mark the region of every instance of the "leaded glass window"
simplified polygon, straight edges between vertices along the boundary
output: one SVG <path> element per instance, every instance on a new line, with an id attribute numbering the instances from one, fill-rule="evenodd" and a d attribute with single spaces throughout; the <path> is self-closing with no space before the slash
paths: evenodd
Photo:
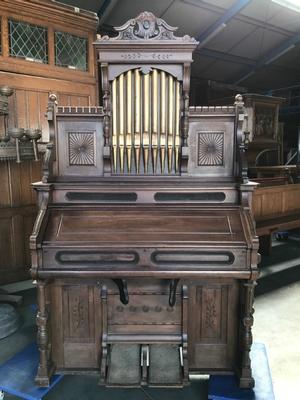
<path id="1" fill-rule="evenodd" d="M 48 63 L 48 49 L 47 32 L 47 28 L 18 21 L 13 20 L 9 20 L 9 46 L 10 56 L 22 58 L 29 60 L 36 61 L 44 63 Z"/>
<path id="2" fill-rule="evenodd" d="M 55 65 L 86 71 L 87 69 L 87 39 L 80 37 L 64 32 L 55 32 Z"/>

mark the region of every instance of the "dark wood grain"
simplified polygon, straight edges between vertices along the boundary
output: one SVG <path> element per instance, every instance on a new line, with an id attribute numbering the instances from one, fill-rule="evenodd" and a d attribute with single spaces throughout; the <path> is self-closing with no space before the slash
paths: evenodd
<path id="1" fill-rule="evenodd" d="M 157 384 L 159 379 L 151 380 L 151 365 L 147 366 L 148 355 L 159 346 L 163 354 L 182 355 L 182 364 L 175 380 L 169 378 L 159 382 L 160 386 L 182 386 L 188 383 L 188 373 L 237 373 L 242 387 L 253 387 L 249 354 L 251 346 L 252 309 L 254 282 L 257 278 L 258 246 L 251 209 L 251 202 L 254 185 L 248 182 L 243 156 L 246 145 L 243 141 L 242 125 L 244 110 L 241 96 L 237 96 L 235 105 L 228 107 L 189 107 L 190 66 L 196 42 L 189 37 L 177 38 L 169 26 L 149 13 L 142 13 L 136 20 L 119 28 L 118 39 L 99 38 L 95 44 L 102 73 L 103 108 L 91 107 L 57 107 L 53 98 L 49 100 L 48 115 L 53 145 L 48 148 L 47 160 L 43 168 L 43 181 L 35 184 L 40 210 L 30 242 L 32 254 L 32 276 L 42 281 L 49 280 L 51 337 L 45 336 L 52 346 L 52 359 L 60 373 L 98 373 L 100 385 L 131 385 L 117 378 L 125 374 L 117 369 L 124 365 L 132 368 L 135 374 L 134 385 Z M 180 115 L 179 141 L 177 170 L 172 167 L 176 147 L 170 136 L 169 147 L 164 147 L 164 133 L 172 134 L 173 82 L 180 95 L 177 111 Z M 161 116 L 164 107 L 160 98 L 154 103 L 155 84 L 164 86 L 165 75 L 168 79 L 167 113 Z M 44 352 L 46 346 L 40 346 L 41 367 L 36 380 L 43 386 L 51 374 Z M 131 366 L 123 358 L 116 364 L 116 357 L 126 357 L 126 343 L 144 363 Z M 134 156 L 135 168 L 120 168 L 125 143 Z M 167 149 L 170 167 L 155 168 L 154 154 L 157 149 L 162 156 Z M 140 151 L 149 164 L 139 169 L 143 162 L 136 161 Z M 140 107 L 130 102 L 141 94 Z M 137 131 L 141 125 L 139 119 L 143 119 L 143 128 L 155 127 L 142 132 Z M 170 356 L 163 361 L 169 364 L 170 371 L 178 364 L 170 365 Z M 164 123 L 168 114 L 168 131 L 164 132 Z M 137 78 L 134 84 L 130 84 L 133 74 Z M 116 86 L 120 96 L 116 101 Z"/>

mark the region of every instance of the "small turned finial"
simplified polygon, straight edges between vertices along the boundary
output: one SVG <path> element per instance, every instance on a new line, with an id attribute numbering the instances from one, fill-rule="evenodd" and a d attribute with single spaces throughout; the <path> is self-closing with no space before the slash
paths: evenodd
<path id="1" fill-rule="evenodd" d="M 235 97 L 235 103 L 233 104 L 238 105 L 242 105 L 244 104 L 243 100 L 243 96 L 241 94 L 237 94 Z"/>
<path id="2" fill-rule="evenodd" d="M 57 100 L 57 95 L 53 93 L 50 93 L 49 97 L 49 101 L 54 102 L 58 101 Z"/>
<path id="3" fill-rule="evenodd" d="M 0 89 L 0 95 L 7 97 L 11 96 L 14 92 L 14 89 L 7 86 L 1 86 Z"/>

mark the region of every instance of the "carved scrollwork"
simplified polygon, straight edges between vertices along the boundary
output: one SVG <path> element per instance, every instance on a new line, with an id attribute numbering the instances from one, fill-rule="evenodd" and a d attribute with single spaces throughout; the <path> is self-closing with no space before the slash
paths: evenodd
<path id="1" fill-rule="evenodd" d="M 117 37 L 109 39 L 112 40 L 180 40 L 180 41 L 196 43 L 196 40 L 187 35 L 180 37 L 175 37 L 174 32 L 179 28 L 168 25 L 163 19 L 155 17 L 154 13 L 144 11 L 135 18 L 129 20 L 123 26 L 113 28 L 119 33 Z M 104 40 L 108 40 L 107 35 L 97 39 Z"/>
<path id="2" fill-rule="evenodd" d="M 213 329 L 215 328 L 217 315 L 216 303 L 213 300 L 209 303 L 207 303 L 205 313 L 205 321 L 206 327 Z"/>

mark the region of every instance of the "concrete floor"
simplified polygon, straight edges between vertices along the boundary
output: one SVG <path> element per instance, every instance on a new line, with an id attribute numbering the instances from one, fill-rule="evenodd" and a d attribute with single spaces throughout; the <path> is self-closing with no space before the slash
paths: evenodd
<path id="1" fill-rule="evenodd" d="M 300 373 L 300 315 L 299 311 L 300 297 L 300 233 L 294 232 L 287 241 L 279 242 L 274 241 L 272 255 L 268 257 L 263 257 L 261 267 L 261 277 L 256 291 L 255 310 L 255 321 L 253 330 L 254 341 L 264 343 L 267 349 L 274 387 L 276 400 L 288 400 L 297 398 Z M 116 399 L 145 400 L 153 400 L 164 399 L 168 400 L 193 399 L 201 400 L 207 399 L 207 379 L 202 379 L 194 382 L 189 388 L 181 390 L 139 389 L 135 391 L 129 389 L 123 390 L 101 389 L 101 398 L 112 400 Z M 19 292 L 24 294 L 24 303 L 20 310 L 24 319 L 24 323 L 21 329 L 13 335 L 0 341 L 0 365 L 33 340 L 35 334 L 34 319 L 34 310 L 28 306 L 34 303 L 35 295 L 34 290 L 28 290 L 28 283 L 25 283 L 27 291 Z M 80 377 L 65 377 L 44 399 L 49 400 L 60 400 L 99 399 L 99 390 L 96 377 Z M 13 284 L 4 287 L 12 292 L 16 289 Z M 18 398 L 5 394 L 5 400 L 12 400 Z M 17 291 L 22 290 L 22 285 L 17 284 Z"/>
<path id="2" fill-rule="evenodd" d="M 272 256 L 267 257 L 263 257 L 261 268 L 261 277 L 257 286 L 255 304 L 254 325 L 253 329 L 254 341 L 264 343 L 267 349 L 276 400 L 283 400 L 296 399 L 300 398 L 299 391 L 300 367 L 300 314 L 299 310 L 300 298 L 300 232 L 291 234 L 288 240 L 283 242 L 273 242 Z"/>

